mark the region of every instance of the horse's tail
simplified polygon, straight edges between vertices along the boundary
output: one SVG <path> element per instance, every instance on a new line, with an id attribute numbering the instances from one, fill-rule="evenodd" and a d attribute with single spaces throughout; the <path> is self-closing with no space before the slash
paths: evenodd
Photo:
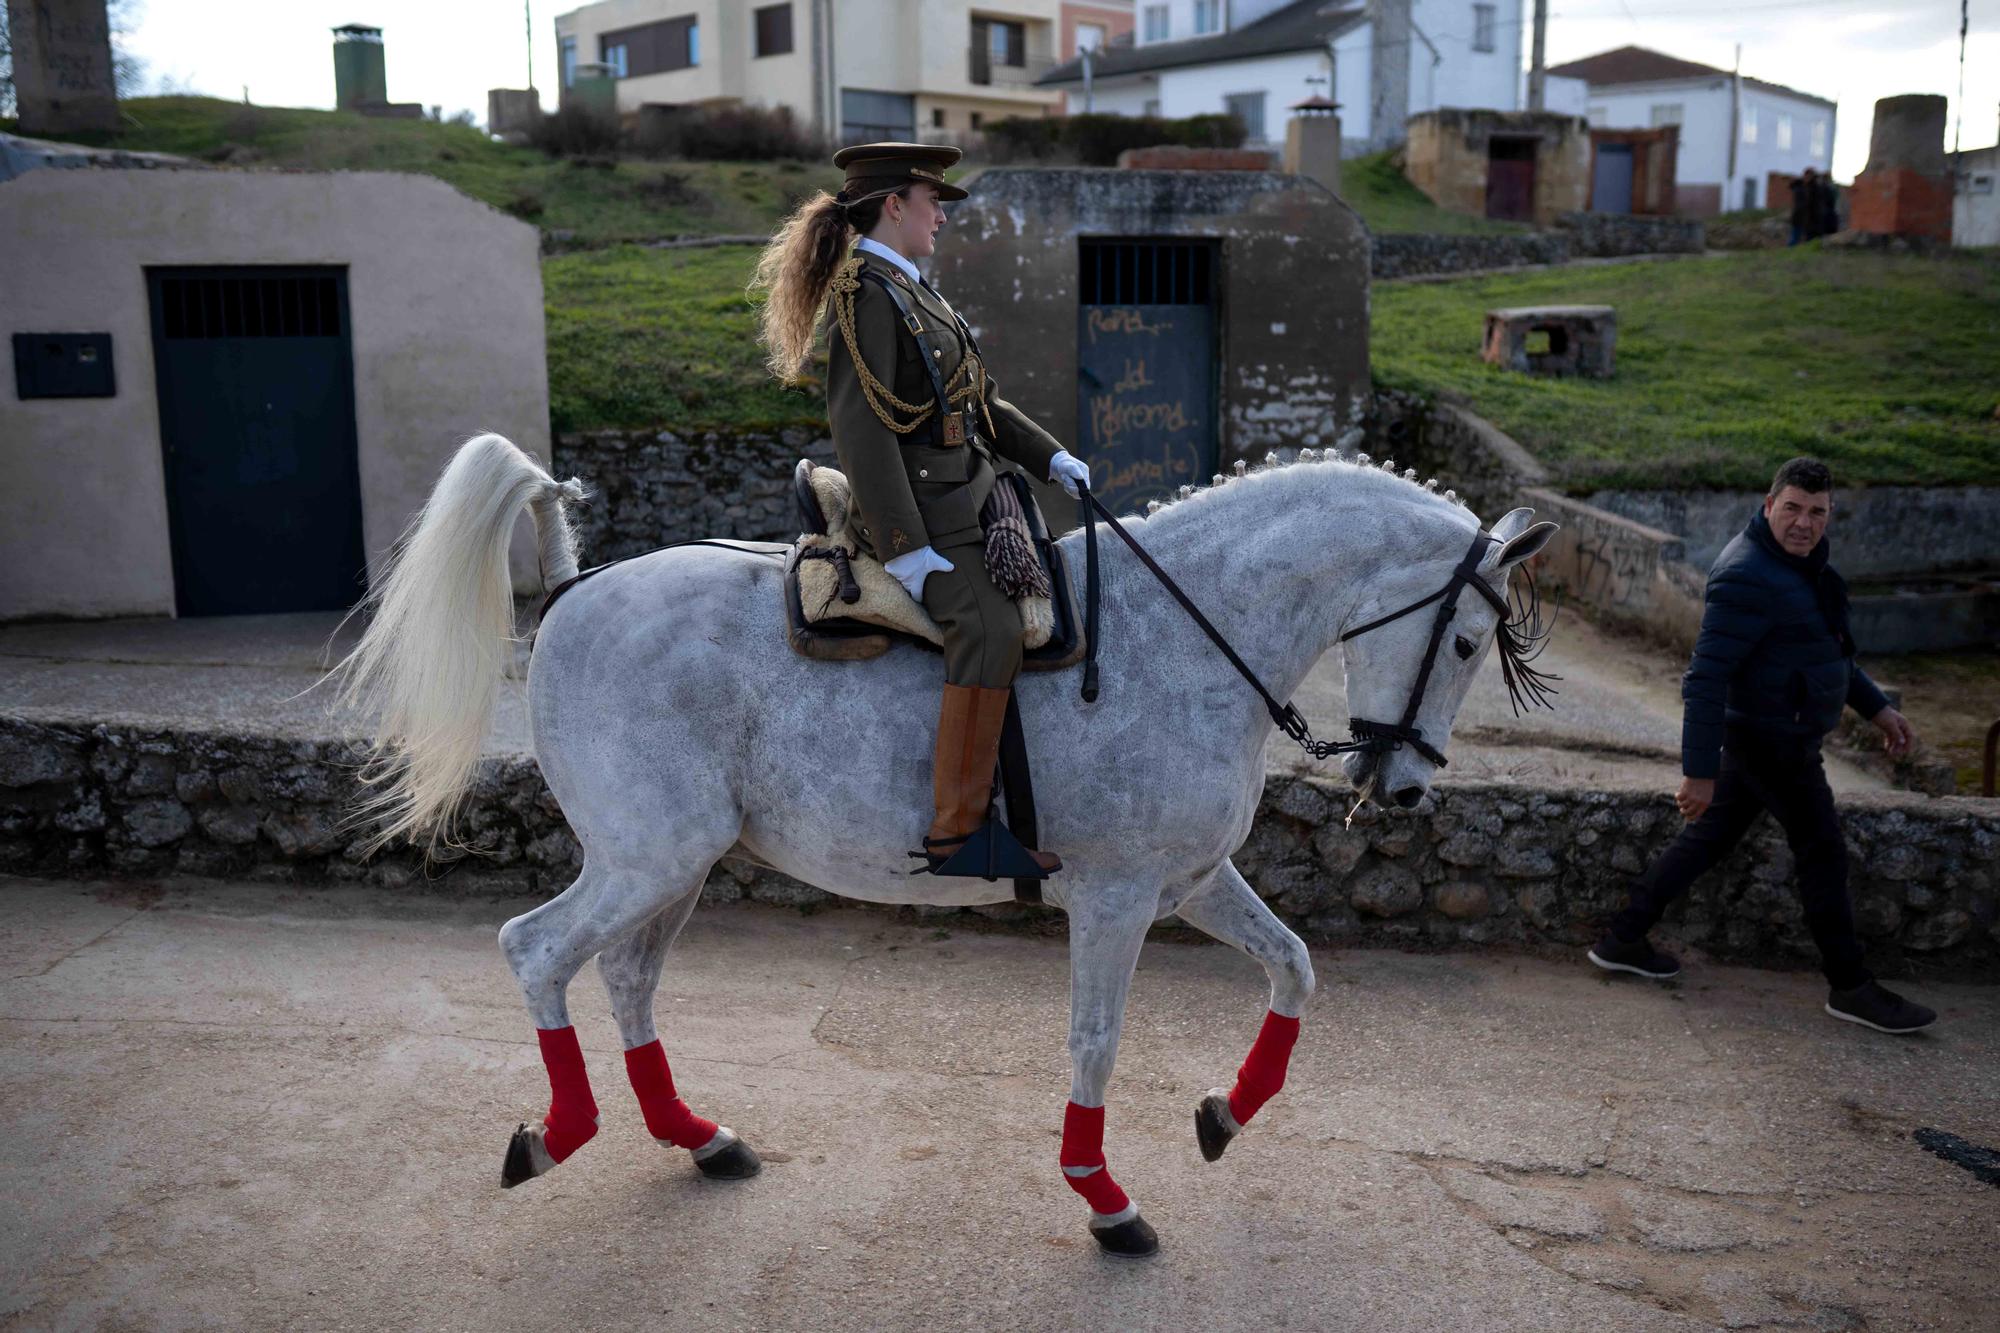
<path id="1" fill-rule="evenodd" d="M 373 719 L 374 734 L 360 780 L 372 790 L 355 810 L 356 821 L 382 821 L 364 845 L 369 853 L 400 837 L 448 844 L 485 739 L 499 685 L 517 645 L 507 550 L 518 513 L 528 505 L 537 529 L 541 578 L 549 588 L 577 574 L 576 549 L 561 501 L 585 496 L 581 481 L 556 482 L 535 460 L 499 434 L 483 433 L 461 446 L 360 608 L 371 620 L 356 647 L 334 671 L 341 679 L 341 701 Z"/>

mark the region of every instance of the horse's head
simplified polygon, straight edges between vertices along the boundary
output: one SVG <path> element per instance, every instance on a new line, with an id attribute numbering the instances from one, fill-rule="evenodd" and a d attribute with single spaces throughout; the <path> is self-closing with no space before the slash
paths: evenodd
<path id="1" fill-rule="evenodd" d="M 1531 523 L 1532 509 L 1513 510 L 1466 546 L 1399 572 L 1359 605 L 1343 635 L 1349 713 L 1355 738 L 1375 742 L 1370 748 L 1350 753 L 1342 763 L 1350 781 L 1364 798 L 1409 808 L 1418 804 L 1444 760 L 1443 748 L 1464 697 L 1489 646 L 1498 638 L 1506 682 L 1516 707 L 1547 700 L 1546 679 L 1528 665 L 1545 637 L 1532 585 L 1509 601 L 1509 580 L 1515 568 L 1539 552 L 1558 529 L 1552 522 Z"/>

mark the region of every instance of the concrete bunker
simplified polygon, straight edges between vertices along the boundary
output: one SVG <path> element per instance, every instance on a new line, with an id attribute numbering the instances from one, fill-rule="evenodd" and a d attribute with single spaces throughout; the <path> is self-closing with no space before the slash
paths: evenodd
<path id="1" fill-rule="evenodd" d="M 968 180 L 969 198 L 955 205 L 934 265 L 940 288 L 965 312 L 1007 396 L 1094 466 L 1093 487 L 1119 512 L 1209 481 L 1216 472 L 1274 449 L 1354 443 L 1368 402 L 1369 245 L 1365 229 L 1350 207 L 1314 181 L 1270 172 L 991 168 Z M 1057 527 L 1065 527 L 1075 505 L 1051 486 L 1042 498 Z"/>
<path id="2" fill-rule="evenodd" d="M 492 428 L 546 459 L 549 414 L 537 232 L 429 177 L 405 174 L 38 170 L 1 185 L 0 324 L 16 350 L 15 383 L 0 398 L 0 561 L 16 575 L 0 582 L 0 618 L 227 614 L 338 609 L 356 601 L 460 442 Z M 517 546 L 516 578 L 533 584 L 532 546 Z"/>

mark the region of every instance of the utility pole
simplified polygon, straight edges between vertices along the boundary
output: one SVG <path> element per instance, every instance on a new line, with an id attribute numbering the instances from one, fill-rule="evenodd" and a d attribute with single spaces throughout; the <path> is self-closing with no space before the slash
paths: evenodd
<path id="1" fill-rule="evenodd" d="M 1534 8 L 1531 63 L 1528 92 L 1529 110 L 1538 112 L 1546 110 L 1545 84 L 1546 77 L 1545 54 L 1545 41 L 1547 17 L 1547 0 L 1535 0 Z"/>
<path id="2" fill-rule="evenodd" d="M 528 77 L 527 88 L 532 91 L 535 86 L 533 69 L 532 42 L 532 32 L 533 28 L 531 6 L 532 0 L 524 0 L 524 11 L 525 31 L 527 42 L 527 67 Z"/>
<path id="3" fill-rule="evenodd" d="M 1093 113 L 1093 76 L 1092 65 L 1094 48 L 1086 47 L 1081 50 L 1082 70 L 1084 93 L 1084 114 Z"/>
<path id="4" fill-rule="evenodd" d="M 1741 43 L 1735 46 L 1735 65 L 1732 72 L 1730 129 L 1728 156 L 1727 180 L 1724 186 L 1723 211 L 1730 210 L 1729 196 L 1735 187 L 1740 132 L 1741 100 Z"/>

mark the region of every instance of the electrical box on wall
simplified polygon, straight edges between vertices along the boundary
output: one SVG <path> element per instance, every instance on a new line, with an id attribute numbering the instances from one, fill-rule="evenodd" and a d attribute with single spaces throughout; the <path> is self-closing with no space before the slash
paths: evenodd
<path id="1" fill-rule="evenodd" d="M 18 398 L 22 398 L 111 397 L 116 395 L 112 356 L 112 341 L 109 333 L 15 333 L 12 338 Z"/>

